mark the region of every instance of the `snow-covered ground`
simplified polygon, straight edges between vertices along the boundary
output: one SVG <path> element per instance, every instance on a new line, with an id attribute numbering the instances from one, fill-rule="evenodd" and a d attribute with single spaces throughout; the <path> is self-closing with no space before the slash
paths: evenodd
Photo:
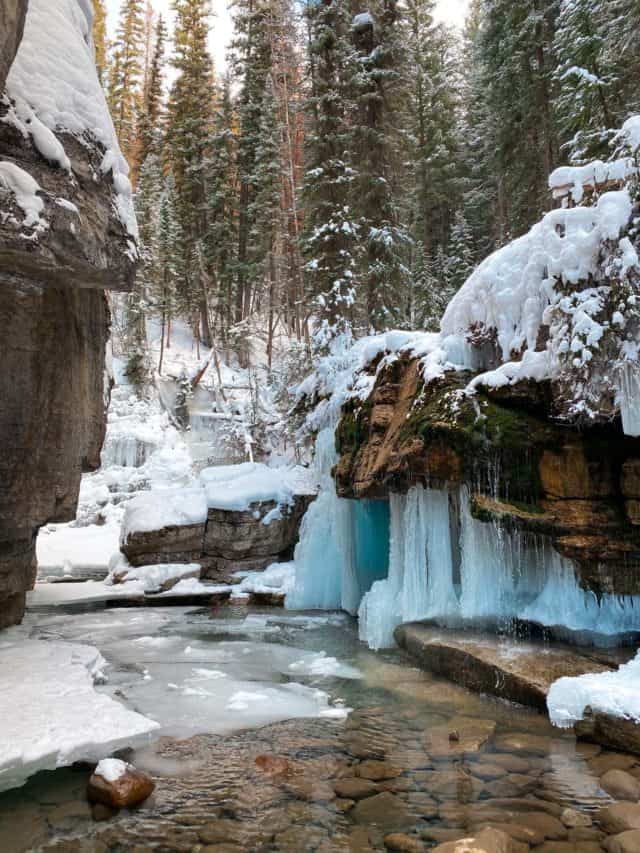
<path id="1" fill-rule="evenodd" d="M 157 399 L 140 400 L 127 385 L 115 385 L 108 416 L 107 434 L 102 454 L 102 466 L 97 472 L 84 475 L 81 484 L 78 513 L 75 521 L 68 524 L 50 524 L 41 529 L 37 543 L 37 554 L 40 580 L 52 576 L 76 575 L 104 577 L 119 556 L 120 531 L 126 503 L 138 494 L 151 488 L 164 489 L 190 484 L 195 477 L 191 455 L 180 431 L 173 425 Z"/>

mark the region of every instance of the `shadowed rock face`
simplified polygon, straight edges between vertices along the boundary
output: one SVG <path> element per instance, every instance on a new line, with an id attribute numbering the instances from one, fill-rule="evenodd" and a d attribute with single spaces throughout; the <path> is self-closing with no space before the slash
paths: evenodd
<path id="1" fill-rule="evenodd" d="M 5 80 L 18 48 L 23 32 L 28 0 L 0 0 L 0 90 L 4 89 Z"/>
<path id="2" fill-rule="evenodd" d="M 21 621 L 26 593 L 35 580 L 35 541 L 39 527 L 48 522 L 70 521 L 75 517 L 81 472 L 99 467 L 109 389 L 104 376 L 110 316 L 104 288 L 129 289 L 135 272 L 133 240 L 115 212 L 113 176 L 98 169 L 104 153 L 99 143 L 62 133 L 56 134 L 71 164 L 70 172 L 51 164 L 37 150 L 30 135 L 23 135 L 14 124 L 0 122 L 0 162 L 12 164 L 37 181 L 48 227 L 37 233 L 24 226 L 24 216 L 10 187 L 0 184 L 0 227 L 0 628 Z M 0 0 L 0 92 L 18 49 L 23 32 L 28 0 Z M 0 118 L 13 107 L 7 96 L 0 102 Z"/>

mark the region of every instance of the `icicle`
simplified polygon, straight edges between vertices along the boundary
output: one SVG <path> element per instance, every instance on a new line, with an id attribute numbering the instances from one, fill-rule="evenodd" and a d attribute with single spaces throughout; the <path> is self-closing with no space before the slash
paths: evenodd
<path id="1" fill-rule="evenodd" d="M 449 496 L 446 491 L 427 489 L 424 496 L 424 510 L 427 526 L 427 547 L 428 581 L 426 613 L 430 618 L 441 618 L 458 613 L 459 605 L 453 581 L 453 556 L 449 510 Z"/>
<path id="2" fill-rule="evenodd" d="M 359 637 L 374 650 L 394 646 L 393 631 L 402 621 L 400 597 L 404 580 L 404 522 L 408 497 L 392 494 L 390 498 L 390 552 L 388 577 L 373 584 L 370 591 L 364 596 L 358 612 L 359 620 Z"/>
<path id="3" fill-rule="evenodd" d="M 636 437 L 640 436 L 640 370 L 634 362 L 628 360 L 623 363 L 620 373 L 618 396 L 618 402 L 621 414 L 623 430 L 626 435 Z"/>
<path id="4" fill-rule="evenodd" d="M 337 460 L 334 439 L 334 428 L 328 428 L 319 432 L 316 443 L 315 466 L 320 484 L 320 493 L 307 512 L 301 526 L 300 540 L 295 551 L 296 579 L 293 591 L 287 596 L 286 606 L 291 609 L 319 609 L 328 610 L 339 609 L 342 605 L 342 585 L 346 554 L 350 554 L 352 545 L 350 541 L 351 527 L 343 516 L 349 509 L 346 501 L 339 501 L 330 472 Z"/>

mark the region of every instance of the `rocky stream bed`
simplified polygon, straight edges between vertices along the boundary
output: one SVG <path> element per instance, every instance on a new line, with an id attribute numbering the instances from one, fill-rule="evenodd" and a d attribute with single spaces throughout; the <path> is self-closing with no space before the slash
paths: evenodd
<path id="1" fill-rule="evenodd" d="M 155 778 L 155 794 L 140 808 L 115 814 L 85 800 L 90 766 L 39 773 L 21 788 L 0 794 L 0 850 L 7 853 L 27 851 L 214 851 L 232 853 L 243 851 L 407 851 L 468 849 L 442 845 L 465 836 L 478 838 L 473 850 L 518 853 L 533 849 L 542 853 L 630 853 L 638 848 L 640 821 L 640 758 L 585 743 L 552 727 L 543 713 L 464 689 L 417 669 L 401 650 L 374 653 L 358 641 L 355 623 L 343 615 L 312 615 L 227 605 L 216 609 L 108 610 L 94 604 L 81 613 L 48 608 L 31 610 L 21 631 L 33 638 L 92 642 L 110 663 L 106 692 L 160 722 L 159 736 L 151 744 L 126 755 Z M 277 706 L 276 693 L 291 690 L 317 699 L 290 712 Z M 216 692 L 198 689 L 197 672 L 218 672 Z M 237 702 L 241 684 L 245 701 Z"/>

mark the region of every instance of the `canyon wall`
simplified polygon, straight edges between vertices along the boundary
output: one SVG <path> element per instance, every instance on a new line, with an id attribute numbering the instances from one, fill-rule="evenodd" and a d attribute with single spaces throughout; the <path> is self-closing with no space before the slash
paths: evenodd
<path id="1" fill-rule="evenodd" d="M 24 613 L 25 595 L 35 579 L 35 541 L 39 527 L 49 522 L 71 521 L 75 516 L 81 473 L 99 467 L 109 390 L 106 357 L 109 329 L 109 309 L 105 289 L 128 290 L 135 272 L 136 237 L 130 187 L 93 62 L 90 4 L 73 0 L 0 0 L 0 30 L 2 37 L 0 124 L 0 433 L 0 628 L 18 622 Z"/>

